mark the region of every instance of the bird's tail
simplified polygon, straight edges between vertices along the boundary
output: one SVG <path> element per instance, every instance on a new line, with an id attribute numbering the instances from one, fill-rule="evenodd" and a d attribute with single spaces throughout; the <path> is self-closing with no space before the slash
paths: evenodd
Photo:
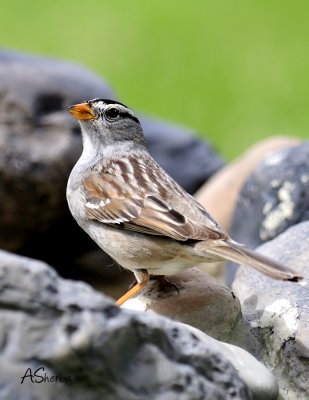
<path id="1" fill-rule="evenodd" d="M 274 279 L 292 281 L 299 281 L 303 277 L 282 264 L 253 250 L 250 250 L 239 244 L 231 240 L 211 240 L 212 243 L 206 242 L 199 242 L 197 246 L 199 251 L 203 251 L 203 247 L 205 246 L 205 250 L 208 254 L 241 264 L 245 264 L 256 269 L 262 273 Z"/>

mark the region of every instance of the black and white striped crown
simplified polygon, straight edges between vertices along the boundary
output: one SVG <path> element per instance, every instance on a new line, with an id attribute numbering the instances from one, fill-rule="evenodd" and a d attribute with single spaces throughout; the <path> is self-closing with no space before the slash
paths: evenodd
<path id="1" fill-rule="evenodd" d="M 104 114 L 108 108 L 109 109 L 114 108 L 118 110 L 120 115 L 123 117 L 127 117 L 133 120 L 138 123 L 139 123 L 139 121 L 137 117 L 132 110 L 122 103 L 115 100 L 106 99 L 100 98 L 96 98 L 87 102 L 91 107 L 95 108 L 96 112 L 100 114 Z"/>

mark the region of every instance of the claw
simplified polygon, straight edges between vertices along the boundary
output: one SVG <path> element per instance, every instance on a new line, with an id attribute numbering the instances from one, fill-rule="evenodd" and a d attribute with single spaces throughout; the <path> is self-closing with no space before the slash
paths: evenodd
<path id="1" fill-rule="evenodd" d="M 165 289 L 166 290 L 167 288 L 171 288 L 171 287 L 177 291 L 177 292 L 179 296 L 179 290 L 177 286 L 172 282 L 167 279 L 166 276 L 162 275 L 155 275 L 150 278 L 153 279 L 154 279 L 159 281 L 161 288 Z"/>

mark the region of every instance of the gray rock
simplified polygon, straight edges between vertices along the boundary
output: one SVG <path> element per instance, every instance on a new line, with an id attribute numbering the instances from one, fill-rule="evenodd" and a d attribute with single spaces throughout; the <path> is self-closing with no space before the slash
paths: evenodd
<path id="1" fill-rule="evenodd" d="M 253 248 L 276 237 L 291 226 L 309 219 L 309 142 L 305 142 L 297 146 L 277 151 L 269 156 L 260 164 L 249 178 L 242 189 L 235 209 L 231 231 L 231 235 L 236 240 Z M 245 223 L 242 221 L 250 221 L 250 223 Z"/>
<path id="2" fill-rule="evenodd" d="M 0 337 L 0 399 L 42 400 L 59 399 L 94 400 L 98 399 L 113 400 L 193 400 L 203 399 L 208 400 L 251 399 L 250 394 L 234 368 L 221 353 L 213 349 L 192 332 L 181 325 L 164 318 L 144 313 L 135 313 L 120 309 L 105 297 L 97 293 L 86 284 L 61 279 L 50 267 L 43 263 L 0 251 L 0 316 L 1 320 Z M 48 383 L 47 378 L 57 381 Z"/>
<path id="3" fill-rule="evenodd" d="M 251 391 L 254 400 L 276 400 L 278 395 L 278 386 L 271 373 L 248 352 L 238 347 L 218 340 L 230 341 L 233 336 L 233 330 L 241 317 L 239 301 L 228 288 L 207 274 L 195 268 L 192 268 L 168 277 L 178 289 L 178 293 L 174 288 L 162 288 L 157 280 L 153 280 L 136 296 L 130 299 L 123 304 L 122 308 L 167 316 L 172 319 L 181 322 L 212 349 L 221 353 L 229 360 L 236 369 L 243 380 Z"/>
<path id="4" fill-rule="evenodd" d="M 251 392 L 253 400 L 277 400 L 279 391 L 278 385 L 271 372 L 267 368 L 248 352 L 237 346 L 231 344 L 218 341 L 200 331 L 192 326 L 186 325 L 192 332 L 214 350 L 215 350 L 223 354 L 230 361 L 237 371 L 242 379 L 247 385 Z"/>
<path id="5" fill-rule="evenodd" d="M 57 221 L 68 212 L 65 197 L 65 189 L 68 175 L 81 151 L 81 140 L 78 126 L 70 117 L 66 110 L 69 105 L 82 100 L 85 95 L 95 97 L 99 90 L 102 96 L 114 97 L 113 93 L 104 81 L 80 67 L 70 63 L 39 57 L 4 52 L 0 52 L 0 196 L 0 247 L 12 250 L 18 249 L 33 236 L 47 231 L 53 221 Z"/>
<path id="6" fill-rule="evenodd" d="M 305 399 L 309 392 L 309 278 L 309 222 L 304 222 L 292 227 L 272 241 L 259 247 L 258 251 L 274 258 L 291 267 L 303 275 L 304 279 L 301 283 L 285 282 L 273 280 L 253 270 L 243 267 L 239 268 L 233 286 L 233 290 L 240 300 L 244 321 L 235 332 L 234 342 L 251 352 L 271 370 L 277 379 L 280 390 L 280 399 Z"/>
<path id="7" fill-rule="evenodd" d="M 79 125 L 67 112 L 68 106 L 77 102 L 96 97 L 116 98 L 115 94 L 103 79 L 75 64 L 59 60 L 5 51 L 0 51 L 0 239 L 0 247 L 26 255 L 45 260 L 58 268 L 66 275 L 70 274 L 69 268 L 76 272 L 75 258 L 89 250 L 96 248 L 94 244 L 73 220 L 68 210 L 65 195 L 65 189 L 68 176 L 82 150 Z M 141 119 L 149 145 L 150 151 L 171 174 L 188 190 L 193 191 L 222 165 L 222 161 L 208 145 L 195 137 L 192 131 L 144 116 Z M 106 265 L 112 262 L 107 258 Z"/>
<path id="8" fill-rule="evenodd" d="M 305 142 L 297 146 L 277 151 L 268 156 L 256 169 L 246 182 L 241 191 L 235 209 L 230 234 L 235 240 L 248 246 L 254 248 L 276 237 L 290 227 L 298 223 L 309 219 L 309 142 Z M 232 282 L 237 266 L 230 262 L 226 269 L 228 284 Z M 251 221 L 245 224 L 244 221 Z"/>

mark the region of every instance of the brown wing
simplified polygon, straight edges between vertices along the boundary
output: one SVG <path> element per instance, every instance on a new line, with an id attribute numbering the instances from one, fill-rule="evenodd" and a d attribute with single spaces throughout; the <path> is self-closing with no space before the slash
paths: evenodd
<path id="1" fill-rule="evenodd" d="M 189 195 L 185 192 L 173 181 L 171 181 L 172 187 L 167 187 L 170 181 L 166 180 L 164 183 L 165 189 L 172 191 L 177 185 L 177 189 L 182 191 L 182 198 L 179 194 L 179 202 L 186 205 L 191 212 L 189 217 L 185 212 L 178 211 L 184 207 L 178 209 L 170 204 L 160 195 L 159 190 L 151 192 L 133 187 L 128 182 L 118 171 L 118 175 L 104 172 L 91 172 L 83 182 L 83 191 L 86 199 L 85 208 L 88 217 L 106 224 L 119 224 L 126 229 L 149 234 L 156 235 L 167 236 L 176 240 L 184 241 L 189 239 L 204 240 L 210 238 L 216 239 L 226 237 L 225 233 L 216 223 L 202 206 L 198 203 Z M 192 213 L 192 208 L 195 208 L 194 213 Z M 163 178 L 166 178 L 165 173 Z"/>

